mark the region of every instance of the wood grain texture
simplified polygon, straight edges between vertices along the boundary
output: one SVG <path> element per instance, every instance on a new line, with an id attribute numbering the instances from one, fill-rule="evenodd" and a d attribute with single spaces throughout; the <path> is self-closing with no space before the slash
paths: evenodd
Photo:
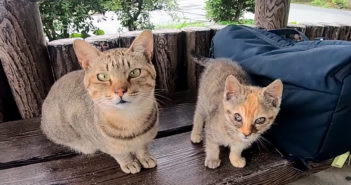
<path id="1" fill-rule="evenodd" d="M 207 28 L 201 28 L 193 27 L 195 28 L 189 27 L 191 28 L 185 28 L 184 30 L 186 38 L 186 50 L 185 50 L 187 70 L 187 81 L 188 89 L 192 91 L 197 91 L 200 76 L 203 70 L 203 67 L 195 63 L 192 58 L 195 56 L 207 57 L 209 56 L 209 52 L 211 45 L 212 36 L 213 36 L 211 29 Z"/>
<path id="2" fill-rule="evenodd" d="M 48 55 L 46 48 L 46 43 L 43 32 L 37 3 L 25 0 L 1 0 L 0 5 L 0 59 L 12 91 L 13 96 L 20 112 L 22 118 L 32 118 L 40 115 L 41 105 L 52 83 L 52 78 Z"/>
<path id="3" fill-rule="evenodd" d="M 184 43 L 183 44 L 184 36 L 180 30 L 161 30 L 159 31 L 154 31 L 154 53 L 153 62 L 155 66 L 157 73 L 157 80 L 158 88 L 168 94 L 174 93 L 177 90 L 185 90 L 184 81 L 185 79 L 183 74 L 182 76 L 182 71 L 185 75 L 184 55 L 183 51 Z"/>
<path id="4" fill-rule="evenodd" d="M 255 9 L 255 26 L 259 28 L 262 28 L 268 30 L 281 28 L 285 28 L 287 25 L 288 18 L 289 14 L 290 4 L 290 0 L 256 0 Z"/>
<path id="5" fill-rule="evenodd" d="M 214 170 L 205 168 L 204 163 L 205 154 L 201 144 L 193 145 L 190 141 L 190 133 L 184 133 L 158 139 L 153 142 L 151 146 L 151 151 L 156 157 L 158 161 L 158 166 L 153 169 L 143 169 L 140 173 L 133 175 L 126 175 L 120 170 L 118 165 L 113 158 L 105 154 L 98 154 L 90 156 L 79 155 L 57 160 L 34 164 L 5 170 L 1 170 L 0 179 L 3 184 L 104 184 L 158 184 L 162 185 L 171 184 L 190 184 L 194 185 L 203 184 L 284 184 L 307 174 L 305 174 L 293 169 L 290 162 L 281 158 L 278 154 L 268 151 L 257 152 L 253 150 L 249 150 L 243 155 L 247 157 L 247 166 L 242 169 L 234 168 L 230 163 L 228 157 L 228 150 L 224 149 L 221 156 L 222 163 L 219 168 Z M 308 172 L 311 173 L 327 168 L 328 163 L 320 163 Z"/>
<path id="6" fill-rule="evenodd" d="M 73 41 L 76 39 L 70 38 L 66 39 L 63 39 L 52 41 L 48 43 L 48 49 L 50 57 L 50 61 L 52 68 L 53 75 L 55 80 L 57 80 L 63 76 L 64 75 L 72 71 L 76 70 L 81 69 L 73 48 Z"/>
<path id="7" fill-rule="evenodd" d="M 71 151 L 65 147 L 59 146 L 47 140 L 40 130 L 40 118 L 35 118 L 33 119 L 9 122 L 0 124 L 0 151 L 7 151 L 5 152 L 0 152 L 0 169 L 11 168 L 15 166 L 21 166 L 41 162 L 53 160 L 60 158 L 70 157 L 76 155 Z M 173 106 L 160 108 L 160 123 L 158 137 L 164 137 L 169 135 L 191 130 L 193 111 L 194 113 L 194 103 L 195 99 L 191 98 L 187 98 L 183 103 L 176 103 L 183 100 L 177 99 L 178 96 L 185 97 L 188 95 L 182 93 L 178 93 L 174 101 L 170 102 Z"/>

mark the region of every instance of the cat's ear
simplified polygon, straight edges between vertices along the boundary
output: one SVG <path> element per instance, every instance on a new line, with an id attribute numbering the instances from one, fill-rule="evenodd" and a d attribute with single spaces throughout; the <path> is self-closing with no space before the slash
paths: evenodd
<path id="1" fill-rule="evenodd" d="M 229 100 L 233 98 L 234 97 L 239 95 L 242 87 L 240 83 L 237 79 L 237 78 L 232 75 L 229 75 L 226 79 L 225 85 L 224 98 L 227 100 Z"/>
<path id="2" fill-rule="evenodd" d="M 89 66 L 90 62 L 101 55 L 101 51 L 100 51 L 96 48 L 90 44 L 85 41 L 78 39 L 74 41 L 73 46 L 74 50 L 79 62 L 83 69 L 87 69 Z"/>
<path id="3" fill-rule="evenodd" d="M 281 102 L 282 95 L 283 89 L 283 84 L 281 80 L 279 79 L 278 79 L 274 81 L 266 87 L 265 87 L 263 91 L 263 95 L 266 101 L 274 107 L 279 107 Z"/>
<path id="4" fill-rule="evenodd" d="M 151 31 L 149 30 L 144 30 L 133 42 L 130 47 L 129 50 L 135 52 L 139 52 L 143 53 L 148 60 L 152 60 L 151 59 L 153 55 L 153 46 L 154 42 L 153 39 L 153 35 Z"/>

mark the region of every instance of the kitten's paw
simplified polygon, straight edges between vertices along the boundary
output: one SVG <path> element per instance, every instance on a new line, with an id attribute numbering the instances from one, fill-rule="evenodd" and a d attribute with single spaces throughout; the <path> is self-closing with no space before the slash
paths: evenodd
<path id="1" fill-rule="evenodd" d="M 191 141 L 194 143 L 200 143 L 202 140 L 202 136 L 203 135 L 199 134 L 192 133 L 191 136 Z"/>
<path id="2" fill-rule="evenodd" d="M 156 158 L 154 156 L 150 155 L 146 156 L 142 158 L 139 159 L 139 160 L 141 164 L 144 168 L 153 168 L 157 165 Z"/>
<path id="3" fill-rule="evenodd" d="M 236 158 L 238 157 L 232 158 L 234 157 L 230 158 L 231 163 L 234 167 L 241 168 L 245 167 L 246 163 L 246 161 L 244 157 Z"/>
<path id="4" fill-rule="evenodd" d="M 205 166 L 209 168 L 214 169 L 220 166 L 221 160 L 217 159 L 217 160 L 210 159 L 212 160 L 209 159 L 206 159 L 205 162 Z"/>
<path id="5" fill-rule="evenodd" d="M 132 161 L 123 165 L 121 165 L 121 168 L 123 172 L 128 173 L 134 174 L 140 172 L 141 168 L 141 166 L 139 162 L 135 160 L 136 161 Z"/>

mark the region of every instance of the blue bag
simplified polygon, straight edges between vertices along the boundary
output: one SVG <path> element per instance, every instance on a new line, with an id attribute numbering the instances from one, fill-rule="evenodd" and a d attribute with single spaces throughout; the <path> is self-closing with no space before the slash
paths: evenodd
<path id="1" fill-rule="evenodd" d="M 228 26 L 217 32 L 213 40 L 212 53 L 213 58 L 229 58 L 238 62 L 251 74 L 258 85 L 266 85 L 278 78 L 284 82 L 284 88 L 281 109 L 275 123 L 266 135 L 273 144 L 287 156 L 299 159 L 313 161 L 320 161 L 334 157 L 351 149 L 351 42 L 343 41 L 307 41 L 305 35 L 300 36 L 306 40 L 298 42 L 284 37 L 280 33 L 298 32 L 291 30 L 282 30 L 266 31 L 244 26 Z"/>

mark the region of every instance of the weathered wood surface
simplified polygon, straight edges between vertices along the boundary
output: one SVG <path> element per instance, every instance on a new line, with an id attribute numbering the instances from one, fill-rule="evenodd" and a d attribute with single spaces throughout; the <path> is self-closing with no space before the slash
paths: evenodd
<path id="1" fill-rule="evenodd" d="M 255 26 L 261 28 L 268 30 L 281 28 L 285 28 L 287 25 L 288 18 L 289 14 L 290 4 L 290 0 L 268 0 L 270 1 L 262 0 L 256 0 L 255 3 Z"/>
<path id="2" fill-rule="evenodd" d="M 23 0 L 2 0 L 0 4 L 0 60 L 11 88 L 13 96 L 15 100 L 22 117 L 23 118 L 32 118 L 40 115 L 41 105 L 52 83 L 52 76 L 46 47 L 46 43 L 43 32 L 37 4 L 33 1 Z"/>
<path id="3" fill-rule="evenodd" d="M 40 119 L 38 118 L 18 121 L 8 122 L 0 124 L 0 151 L 7 151 L 5 152 L 0 152 L 0 169 L 8 168 L 30 164 L 44 161 L 48 161 L 60 158 L 69 157 L 75 155 L 74 153 L 63 147 L 54 144 L 46 139 L 40 130 Z M 193 113 L 194 111 L 194 97 L 183 93 L 175 94 L 175 97 L 170 97 L 175 100 L 167 99 L 169 107 L 160 107 L 160 123 L 158 137 L 164 137 L 169 135 L 187 131 L 191 129 Z M 179 103 L 181 101 L 184 103 Z"/>
<path id="4" fill-rule="evenodd" d="M 209 51 L 211 46 L 211 42 L 213 34 L 212 35 L 211 29 L 207 28 L 200 28 L 197 27 L 193 28 L 186 28 L 184 29 L 186 37 L 186 43 L 185 41 L 186 51 L 185 49 L 186 54 L 187 74 L 187 79 L 188 89 L 192 91 L 196 91 L 198 87 L 199 83 L 199 79 L 202 71 L 203 71 L 203 66 L 201 66 L 193 61 L 193 56 L 197 56 L 208 57 L 209 55 Z"/>
<path id="5" fill-rule="evenodd" d="M 253 150 L 248 151 L 243 155 L 247 157 L 247 166 L 242 169 L 234 168 L 229 162 L 227 149 L 221 154 L 222 164 L 217 170 L 208 169 L 203 165 L 205 156 L 203 148 L 201 144 L 195 145 L 190 142 L 190 135 L 188 132 L 167 137 L 156 139 L 151 146 L 151 151 L 156 157 L 158 161 L 158 166 L 153 169 L 143 169 L 142 172 L 134 175 L 127 175 L 122 172 L 113 158 L 105 154 L 98 154 L 91 156 L 82 155 L 67 157 L 67 158 L 2 170 L 0 172 L 0 177 L 2 184 L 103 184 L 158 184 L 162 185 L 167 184 L 267 184 L 284 184 L 305 175 L 307 175 L 292 168 L 291 163 L 281 158 L 278 154 L 268 151 L 257 152 Z M 311 173 L 327 168 L 327 164 L 321 163 L 316 166 L 308 172 Z"/>
<path id="6" fill-rule="evenodd" d="M 186 87 L 184 83 L 186 74 L 185 72 L 184 57 L 183 49 L 184 45 L 183 40 L 184 36 L 180 30 L 164 30 L 160 31 L 154 31 L 154 55 L 153 60 L 157 73 L 157 80 L 158 88 L 161 89 L 167 93 L 172 93 L 178 90 L 184 90 Z"/>

